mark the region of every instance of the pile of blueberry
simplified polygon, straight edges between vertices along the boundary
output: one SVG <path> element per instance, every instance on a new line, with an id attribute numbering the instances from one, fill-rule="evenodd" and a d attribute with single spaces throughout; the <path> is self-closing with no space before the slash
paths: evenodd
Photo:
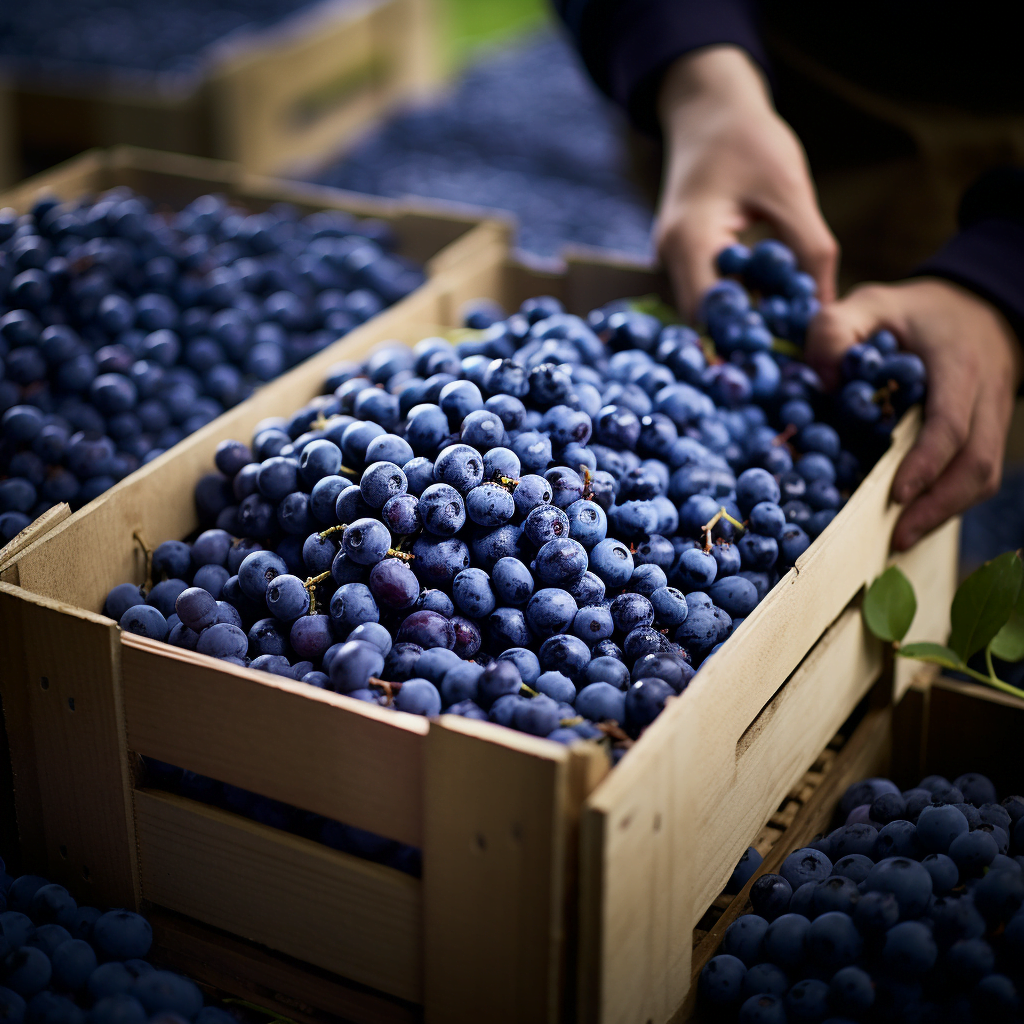
<path id="1" fill-rule="evenodd" d="M 94 75 L 105 69 L 134 69 L 151 74 L 155 72 L 190 74 L 203 70 L 204 49 L 230 35 L 267 26 L 310 4 L 311 0 L 218 0 L 133 0 L 130 4 L 101 0 L 33 0 L 32 4 L 0 4 L 0 59 L 14 70 L 46 74 L 90 71 Z"/>
<path id="2" fill-rule="evenodd" d="M 203 1005 L 202 991 L 191 981 L 171 971 L 157 969 L 145 959 L 153 941 L 151 925 L 144 917 L 121 908 L 103 912 L 96 908 L 77 905 L 66 889 L 39 876 L 25 875 L 12 880 L 0 860 L 0 1020 L 7 1024 L 141 1024 L 151 1021 L 236 1024 L 235 1018 L 221 1008 Z"/>
<path id="3" fill-rule="evenodd" d="M 869 778 L 848 788 L 840 804 L 845 824 L 787 857 L 778 874 L 761 874 L 749 891 L 754 913 L 738 918 L 728 927 L 719 952 L 702 970 L 698 993 L 710 1019 L 755 1024 L 834 1021 L 957 1022 L 1019 1021 L 1024 978 L 1024 797 L 1015 794 L 999 802 L 994 784 L 981 774 L 967 773 L 953 781 L 933 774 L 903 793 L 888 779 Z"/>
<path id="4" fill-rule="evenodd" d="M 0 210 L 0 545 L 59 501 L 78 507 L 247 396 L 254 388 L 318 351 L 422 283 L 422 272 L 391 252 L 394 242 L 387 224 L 326 210 L 304 217 L 284 204 L 251 214 L 214 195 L 201 196 L 178 213 L 167 213 L 123 187 L 73 204 L 44 197 L 23 217 L 11 209 Z"/>
<path id="5" fill-rule="evenodd" d="M 610 737 L 617 757 L 729 636 L 833 518 L 863 469 L 825 417 L 833 409 L 807 365 L 778 349 L 756 313 L 738 308 L 743 286 L 730 281 L 713 290 L 704 307 L 715 346 L 692 331 L 616 302 L 579 319 L 550 297 L 530 299 L 511 317 L 483 303 L 468 315 L 469 337 L 381 347 L 364 363 L 336 366 L 324 395 L 289 417 L 259 423 L 250 445 L 224 440 L 216 451 L 216 472 L 199 480 L 195 498 L 204 530 L 192 542 L 166 541 L 152 553 L 150 590 L 122 583 L 109 594 L 104 610 L 128 631 L 419 715 L 450 713 L 492 721 L 562 742 Z M 788 249 L 767 241 L 746 255 L 743 278 L 768 299 L 802 289 L 804 310 L 812 296 Z M 743 325 L 734 345 L 731 323 Z"/>
<path id="6" fill-rule="evenodd" d="M 511 211 L 519 221 L 518 245 L 531 254 L 557 258 L 568 244 L 595 246 L 652 257 L 650 238 L 653 213 L 630 180 L 624 125 L 610 105 L 594 89 L 569 42 L 548 31 L 499 52 L 488 52 L 469 68 L 450 94 L 395 116 L 346 153 L 338 163 L 318 173 L 317 181 L 361 192 L 396 197 L 415 195 Z"/>

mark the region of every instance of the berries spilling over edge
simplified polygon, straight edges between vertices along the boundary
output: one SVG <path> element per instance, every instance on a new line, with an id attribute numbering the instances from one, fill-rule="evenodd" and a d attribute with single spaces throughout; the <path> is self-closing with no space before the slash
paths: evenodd
<path id="1" fill-rule="evenodd" d="M 716 956 L 703 967 L 699 987 L 700 1001 L 713 1018 L 746 1022 L 841 1019 L 885 1022 L 1018 1020 L 1024 973 L 1024 797 L 1008 796 L 1000 804 L 993 782 L 979 773 L 967 773 L 952 781 L 933 774 L 903 793 L 890 779 L 870 778 L 849 786 L 839 805 L 844 824 L 787 857 L 778 874 L 763 874 L 749 893 L 754 910 L 731 923 Z"/>
<path id="2" fill-rule="evenodd" d="M 249 213 L 215 195 L 202 196 L 177 213 L 168 213 L 124 187 L 72 204 L 41 198 L 27 215 L 0 209 L 0 545 L 44 511 L 60 501 L 78 508 L 247 396 L 259 385 L 320 350 L 420 284 L 422 272 L 392 252 L 391 230 L 382 221 L 358 221 L 341 211 L 323 211 L 303 217 L 283 203 L 261 213 Z"/>

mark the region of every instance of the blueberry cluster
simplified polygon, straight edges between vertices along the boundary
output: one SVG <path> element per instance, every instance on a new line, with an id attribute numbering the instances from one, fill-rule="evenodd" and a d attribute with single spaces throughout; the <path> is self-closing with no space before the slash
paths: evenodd
<path id="1" fill-rule="evenodd" d="M 903 793 L 889 779 L 873 778 L 852 785 L 839 805 L 845 824 L 785 858 L 779 874 L 761 874 L 749 891 L 754 913 L 737 918 L 728 928 L 718 954 L 702 970 L 698 993 L 712 1020 L 736 1019 L 743 1024 L 778 1024 L 782 1022 L 867 1021 L 986 1022 L 1020 1020 L 1020 989 L 1024 976 L 1024 796 L 1009 796 L 999 803 L 994 783 L 979 773 L 967 773 L 953 782 L 933 774 Z"/>
<path id="2" fill-rule="evenodd" d="M 568 244 L 591 245 L 650 257 L 652 212 L 630 180 L 624 128 L 606 101 L 597 93 L 569 43 L 547 31 L 499 52 L 489 51 L 468 69 L 454 90 L 433 103 L 401 112 L 350 150 L 336 164 L 318 173 L 318 181 L 361 192 L 396 197 L 416 195 L 511 211 L 519 220 L 518 246 L 532 254 L 556 258 Z"/>
<path id="3" fill-rule="evenodd" d="M 106 68 L 187 74 L 202 70 L 203 50 L 222 38 L 245 30 L 265 27 L 310 4 L 311 0 L 218 0 L 134 0 L 129 4 L 100 0 L 35 0 L 27 4 L 0 5 L 0 58 L 18 70 L 50 74 L 88 70 L 94 74 Z"/>
<path id="4" fill-rule="evenodd" d="M 256 385 L 272 379 L 417 287 L 423 273 L 390 251 L 393 240 L 387 224 L 326 210 L 303 217 L 285 204 L 252 215 L 215 195 L 202 196 L 174 215 L 159 211 L 151 201 L 122 188 L 69 205 L 44 197 L 24 217 L 9 209 L 0 210 L 0 539 L 3 544 L 39 514 L 60 501 L 78 507 L 247 396 Z"/>
<path id="5" fill-rule="evenodd" d="M 809 324 L 819 309 L 814 279 L 798 270 L 792 251 L 774 240 L 765 240 L 751 249 L 737 243 L 719 253 L 717 267 L 728 279 L 709 290 L 702 302 L 702 315 L 718 352 L 745 369 L 756 387 L 762 374 L 769 385 L 776 373 L 763 353 L 771 353 L 775 338 L 783 338 L 802 346 Z M 833 415 L 860 454 L 877 449 L 878 442 L 885 443 L 901 415 L 924 397 L 926 377 L 924 364 L 916 354 L 899 351 L 895 334 L 882 328 L 846 352 L 841 365 L 843 383 Z M 806 410 L 784 413 L 787 423 L 800 430 L 806 423 Z M 756 304 L 752 303 L 747 288 L 759 294 Z"/>
<path id="6" fill-rule="evenodd" d="M 8 1024 L 141 1024 L 151 1020 L 194 1022 L 198 1024 L 237 1024 L 231 1014 L 214 1006 L 203 1006 L 202 991 L 191 981 L 171 971 L 157 969 L 145 959 L 153 941 L 151 925 L 144 917 L 121 908 L 103 912 L 95 907 L 79 906 L 64 887 L 32 874 L 11 879 L 0 860 L 0 1020 Z"/>
<path id="7" fill-rule="evenodd" d="M 457 342 L 428 337 L 413 348 L 385 344 L 365 362 L 336 367 L 323 395 L 290 417 L 259 423 L 251 445 L 225 440 L 216 453 L 217 472 L 200 479 L 195 496 L 204 531 L 191 542 L 167 541 L 154 550 L 150 591 L 125 583 L 112 590 L 104 610 L 129 631 L 413 713 L 435 715 L 442 711 L 496 722 L 565 743 L 611 735 L 620 754 L 730 635 L 832 519 L 862 469 L 834 427 L 815 416 L 828 405 L 807 365 L 767 347 L 724 361 L 691 330 L 615 302 L 582 318 L 567 314 L 553 297 L 530 298 L 512 317 L 481 303 L 466 319 L 475 332 Z"/>

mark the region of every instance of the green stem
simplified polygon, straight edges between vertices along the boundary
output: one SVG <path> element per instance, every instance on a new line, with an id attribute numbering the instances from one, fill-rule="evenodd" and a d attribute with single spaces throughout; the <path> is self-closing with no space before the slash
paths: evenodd
<path id="1" fill-rule="evenodd" d="M 1020 689 L 1002 681 L 993 675 L 988 676 L 973 669 L 966 665 L 958 666 L 956 670 L 965 674 L 978 681 L 1015 696 L 1024 700 L 1024 690 Z"/>

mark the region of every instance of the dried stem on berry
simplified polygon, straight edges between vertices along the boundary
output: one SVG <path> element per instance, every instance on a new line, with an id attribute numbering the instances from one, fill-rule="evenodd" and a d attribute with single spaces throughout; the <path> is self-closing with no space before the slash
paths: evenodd
<path id="1" fill-rule="evenodd" d="M 318 584 L 331 576 L 330 570 L 313 577 L 308 577 L 304 583 L 304 587 L 308 591 L 310 600 L 309 607 L 307 614 L 315 614 L 316 603 L 315 598 L 315 589 Z"/>

